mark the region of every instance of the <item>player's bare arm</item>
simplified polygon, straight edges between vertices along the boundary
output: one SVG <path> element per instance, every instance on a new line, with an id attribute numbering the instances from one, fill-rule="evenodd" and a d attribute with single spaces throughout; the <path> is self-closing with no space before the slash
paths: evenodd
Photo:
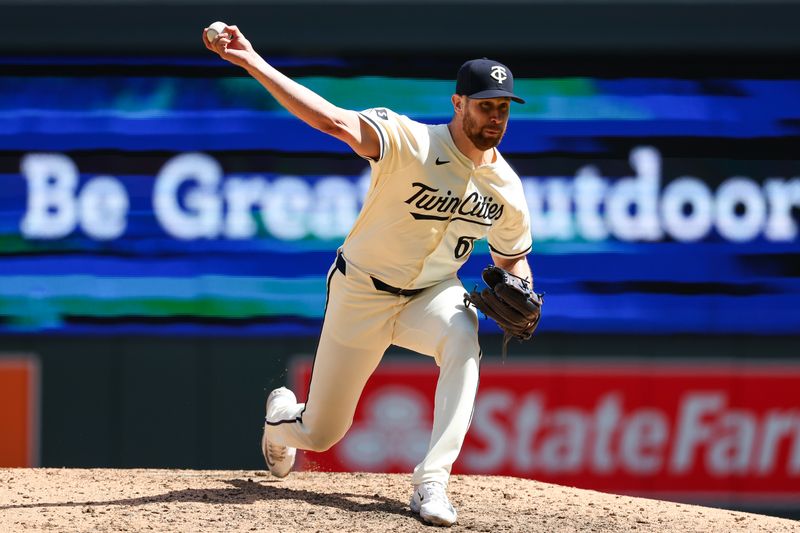
<path id="1" fill-rule="evenodd" d="M 500 256 L 496 254 L 492 253 L 491 256 L 495 265 L 521 278 L 526 279 L 532 282 L 532 273 L 526 256 L 511 259 Z"/>
<path id="2" fill-rule="evenodd" d="M 380 146 L 378 134 L 362 120 L 357 112 L 340 108 L 309 89 L 292 80 L 273 67 L 258 54 L 237 26 L 227 26 L 211 43 L 206 38 L 207 27 L 203 32 L 203 42 L 208 49 L 216 53 L 223 59 L 243 68 L 255 79 L 284 107 L 294 115 L 312 127 L 344 142 L 359 155 L 375 159 L 379 157 Z"/>

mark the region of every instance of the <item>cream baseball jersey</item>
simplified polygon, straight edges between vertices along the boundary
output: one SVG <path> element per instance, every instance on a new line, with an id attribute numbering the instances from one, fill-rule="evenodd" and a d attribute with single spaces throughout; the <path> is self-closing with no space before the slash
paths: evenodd
<path id="1" fill-rule="evenodd" d="M 377 160 L 370 160 L 372 179 L 361 211 L 342 248 L 346 260 L 391 286 L 407 289 L 424 288 L 453 277 L 472 252 L 475 241 L 486 237 L 493 253 L 510 259 L 528 254 L 532 243 L 529 215 L 520 179 L 496 149 L 494 162 L 476 167 L 455 145 L 446 124 L 432 126 L 417 122 L 384 108 L 373 108 L 360 113 L 363 120 L 377 131 L 380 141 L 380 154 Z"/>

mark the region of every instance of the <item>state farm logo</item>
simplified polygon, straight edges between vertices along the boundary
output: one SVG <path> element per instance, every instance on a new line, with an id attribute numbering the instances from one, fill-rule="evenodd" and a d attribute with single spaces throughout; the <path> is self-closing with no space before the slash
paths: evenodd
<path id="1" fill-rule="evenodd" d="M 460 473 L 514 476 L 608 492 L 687 498 L 699 497 L 714 502 L 783 502 L 795 507 L 800 489 L 800 405 L 797 400 L 800 387 L 800 363 L 786 365 L 706 361 L 688 365 L 676 361 L 635 364 L 601 361 L 594 364 L 562 360 L 537 363 L 482 364 L 481 380 L 472 423 L 453 470 Z M 336 447 L 314 457 L 317 469 L 333 471 L 409 472 L 424 456 L 430 436 L 436 374 L 428 363 L 385 362 L 375 371 L 365 389 L 352 430 Z M 308 383 L 312 367 L 310 361 L 294 370 L 296 383 Z M 299 386 L 300 396 L 308 391 Z"/>
<path id="2" fill-rule="evenodd" d="M 424 458 L 430 438 L 430 406 L 426 397 L 413 389 L 399 386 L 383 387 L 376 393 L 362 401 L 364 415 L 361 421 L 354 425 L 336 449 L 339 458 L 349 470 L 385 470 L 393 467 L 403 471 L 411 469 Z"/>
<path id="3" fill-rule="evenodd" d="M 722 390 L 690 390 L 679 396 L 675 410 L 626 402 L 622 391 L 612 391 L 598 397 L 592 407 L 573 405 L 548 405 L 547 397 L 535 392 L 519 397 L 504 389 L 482 392 L 477 403 L 471 434 L 474 440 L 468 444 L 462 454 L 465 465 L 474 472 L 496 472 L 509 467 L 518 475 L 544 474 L 557 475 L 589 474 L 603 476 L 612 475 L 690 477 L 720 479 L 732 476 L 774 476 L 800 480 L 800 409 L 774 407 L 767 409 L 733 406 L 729 392 Z"/>

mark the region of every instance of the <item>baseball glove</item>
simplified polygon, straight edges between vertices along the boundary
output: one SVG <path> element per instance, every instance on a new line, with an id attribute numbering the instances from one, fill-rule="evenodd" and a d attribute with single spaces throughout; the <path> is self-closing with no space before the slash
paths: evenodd
<path id="1" fill-rule="evenodd" d="M 539 324 L 543 302 L 543 295 L 533 291 L 531 282 L 491 264 L 482 271 L 482 278 L 488 287 L 480 291 L 476 289 L 464 295 L 464 305 L 472 304 L 485 315 L 495 321 L 504 332 L 503 357 L 505 357 L 507 344 L 511 337 L 521 340 L 529 340 Z"/>

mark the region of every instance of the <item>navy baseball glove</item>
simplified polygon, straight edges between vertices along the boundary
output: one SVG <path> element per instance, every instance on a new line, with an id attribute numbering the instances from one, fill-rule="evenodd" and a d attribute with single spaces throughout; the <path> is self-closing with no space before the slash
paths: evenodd
<path id="1" fill-rule="evenodd" d="M 530 339 L 539 324 L 544 295 L 534 292 L 531 282 L 491 264 L 482 271 L 482 278 L 488 287 L 480 291 L 476 289 L 464 295 L 465 305 L 472 304 L 485 315 L 495 321 L 504 332 L 503 355 L 505 356 L 507 342 L 513 337 L 522 340 Z"/>

